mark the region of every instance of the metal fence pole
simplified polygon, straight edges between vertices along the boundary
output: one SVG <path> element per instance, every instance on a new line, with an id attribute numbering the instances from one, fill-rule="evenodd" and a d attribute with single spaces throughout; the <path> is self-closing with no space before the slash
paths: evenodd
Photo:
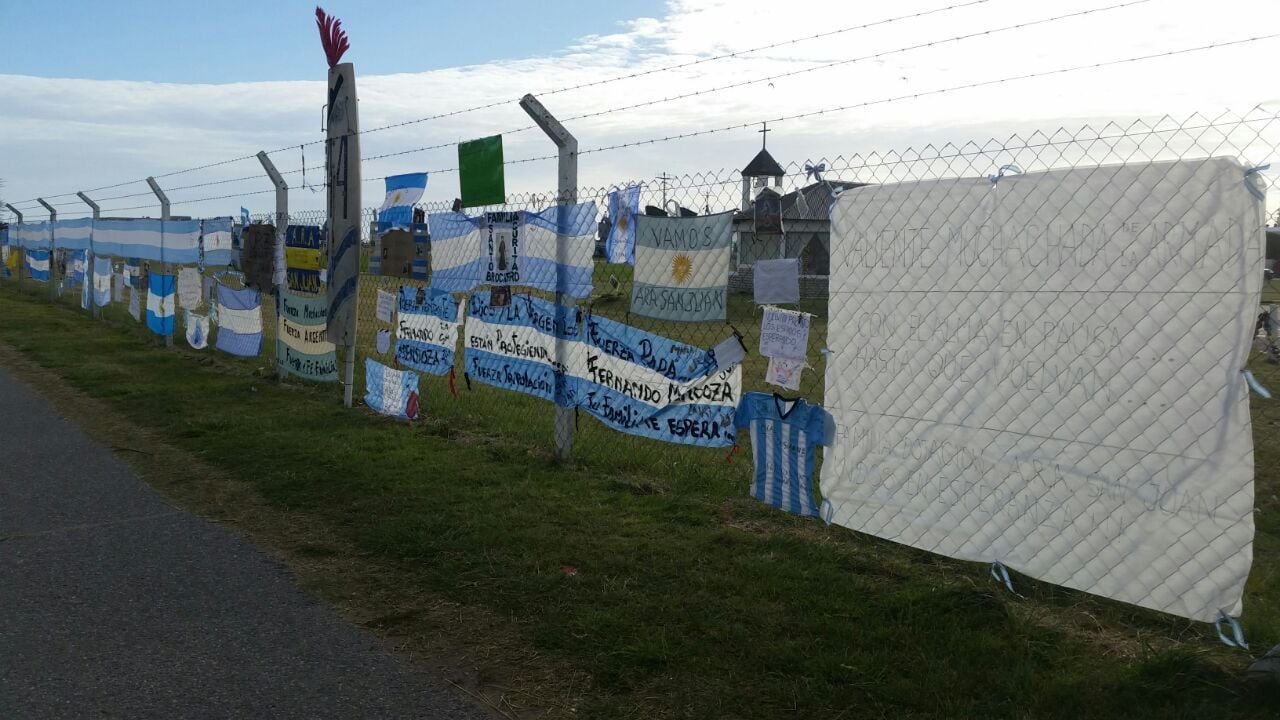
<path id="1" fill-rule="evenodd" d="M 171 275 L 170 268 L 164 260 L 164 239 L 163 224 L 170 219 L 170 203 L 166 195 L 155 180 L 154 177 L 148 177 L 146 180 L 152 191 L 160 201 L 161 205 L 162 234 L 161 235 L 161 260 L 162 272 L 166 275 Z M 166 348 L 173 348 L 173 338 L 171 334 L 164 337 L 164 343 Z M 176 307 L 175 309 L 175 328 L 176 326 Z"/>
<path id="2" fill-rule="evenodd" d="M 559 155 L 558 163 L 556 264 L 556 286 L 555 301 L 558 307 L 563 303 L 562 289 L 566 282 L 566 268 L 569 262 L 567 238 L 565 234 L 568 223 L 569 207 L 577 202 L 578 144 L 576 138 L 531 94 L 526 94 L 519 103 L 522 108 L 557 146 Z M 555 457 L 562 462 L 571 459 L 576 430 L 574 410 L 555 404 Z M 568 365 L 568 349 L 565 342 L 557 340 L 555 348 L 555 362 L 560 368 Z"/>
<path id="3" fill-rule="evenodd" d="M 17 264 L 17 289 L 20 295 L 22 291 L 22 273 L 26 258 L 24 249 L 22 258 Z M 5 205 L 8 210 L 15 215 L 19 226 L 23 224 L 23 214 L 11 204 L 7 203 Z M 11 246 L 11 252 L 14 252 L 12 243 Z"/>
<path id="4" fill-rule="evenodd" d="M 49 270 L 48 281 L 50 298 L 51 302 L 56 301 L 56 289 L 54 284 L 54 280 L 56 263 L 54 258 L 56 254 L 56 231 L 54 227 L 57 216 L 56 209 L 41 198 L 36 199 L 49 213 L 50 231 Z"/>
<path id="5" fill-rule="evenodd" d="M 284 246 L 289 222 L 288 198 L 288 186 L 264 150 L 256 155 L 275 187 L 276 209 L 276 260 L 277 264 L 276 277 L 277 290 L 275 294 L 277 323 L 279 323 L 281 308 L 281 294 L 286 285 L 287 278 L 282 276 L 286 267 Z M 280 342 L 277 336 L 276 351 L 277 377 L 282 380 L 286 377 L 285 367 L 279 353 Z"/>
<path id="6" fill-rule="evenodd" d="M 100 219 L 100 206 L 88 197 L 85 192 L 76 192 L 77 196 L 92 209 L 92 217 L 95 223 Z M 92 230 L 91 235 L 90 249 L 87 255 L 85 278 L 86 283 L 90 282 L 93 275 L 94 254 L 92 248 Z M 90 303 L 91 315 L 95 318 L 101 318 L 101 310 L 94 299 L 92 288 L 90 290 Z"/>

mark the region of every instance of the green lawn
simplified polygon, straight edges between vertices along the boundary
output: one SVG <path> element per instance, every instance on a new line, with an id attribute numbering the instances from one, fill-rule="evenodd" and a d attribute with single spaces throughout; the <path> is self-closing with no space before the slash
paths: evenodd
<path id="1" fill-rule="evenodd" d="M 1280 711 L 1280 691 L 1250 688 L 1241 678 L 1250 656 L 1219 645 L 1210 627 L 1016 577 L 1021 599 L 995 585 L 985 567 L 950 560 L 761 506 L 747 496 L 749 452 L 728 465 L 722 452 L 674 447 L 618 435 L 583 417 L 573 467 L 560 467 L 550 460 L 550 405 L 478 385 L 453 399 L 443 379 L 426 378 L 425 420 L 407 425 L 339 405 L 335 387 L 274 381 L 273 356 L 244 360 L 180 347 L 170 352 L 115 305 L 101 321 L 7 285 L 0 287 L 0 341 L 193 458 L 250 487 L 269 513 L 264 523 L 313 528 L 306 545 L 278 548 L 293 563 L 312 556 L 340 555 L 356 566 L 381 569 L 376 584 L 358 585 L 338 572 L 307 586 L 359 618 L 373 601 L 410 608 L 366 623 L 404 649 L 431 655 L 466 654 L 486 698 L 506 698 L 503 711 L 529 716 L 612 718 L 1113 717 L 1269 717 Z M 1243 624 L 1258 654 L 1280 640 L 1280 458 L 1275 441 L 1280 415 L 1275 403 L 1255 402 L 1258 532 Z M 148 470 L 148 478 L 182 497 L 187 469 L 177 464 L 167 473 Z M 1256 364 L 1262 383 L 1280 389 L 1280 367 Z M 718 329 L 697 330 L 700 346 L 720 340 Z M 624 313 L 621 304 L 597 303 L 599 312 Z M 449 615 L 417 608 L 453 607 Z M 822 386 L 815 371 L 805 389 Z"/>

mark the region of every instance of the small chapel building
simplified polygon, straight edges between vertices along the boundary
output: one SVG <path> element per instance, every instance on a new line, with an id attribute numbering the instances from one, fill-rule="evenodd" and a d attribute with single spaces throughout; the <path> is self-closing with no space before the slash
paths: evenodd
<path id="1" fill-rule="evenodd" d="M 830 211 L 837 195 L 843 190 L 867 184 L 822 178 L 780 196 L 780 204 L 782 223 L 782 231 L 757 233 L 754 206 L 756 196 L 761 192 L 781 188 L 783 179 L 788 174 L 764 146 L 742 171 L 742 196 L 740 208 L 734 215 L 734 250 L 729 284 L 731 291 L 749 293 L 753 291 L 753 265 L 759 259 L 798 258 L 802 298 L 826 298 L 831 265 L 830 250 Z"/>

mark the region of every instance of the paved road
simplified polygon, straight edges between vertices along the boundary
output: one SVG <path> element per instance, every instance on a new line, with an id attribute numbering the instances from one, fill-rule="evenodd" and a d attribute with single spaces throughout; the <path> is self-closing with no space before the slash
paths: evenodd
<path id="1" fill-rule="evenodd" d="M 171 506 L 108 451 L 54 411 L 48 401 L 0 369 L 0 719 L 33 718 L 486 718 L 450 687 L 441 688 L 324 605 L 296 587 L 285 570 L 236 533 Z"/>

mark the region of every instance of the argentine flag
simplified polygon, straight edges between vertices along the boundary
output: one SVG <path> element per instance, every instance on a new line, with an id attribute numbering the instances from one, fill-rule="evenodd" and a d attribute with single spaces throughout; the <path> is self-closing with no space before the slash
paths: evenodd
<path id="1" fill-rule="evenodd" d="M 690 217 L 662 217 L 638 216 L 636 224 L 635 264 L 630 313 L 658 319 L 685 322 L 722 321 L 726 319 L 727 295 L 732 237 L 732 211 L 713 215 Z"/>
<path id="2" fill-rule="evenodd" d="M 84 251 L 72 251 L 67 254 L 66 275 L 64 282 L 65 287 L 69 289 L 82 287 L 80 286 L 85 280 L 85 273 L 87 261 L 87 253 Z"/>
<path id="3" fill-rule="evenodd" d="M 171 336 L 174 331 L 175 301 L 175 277 L 171 275 L 165 275 L 153 272 L 149 276 L 149 285 L 147 297 L 146 316 L 147 327 L 154 333 L 161 336 Z"/>
<path id="4" fill-rule="evenodd" d="M 256 289 L 235 289 L 219 284 L 217 288 L 217 312 L 218 332 L 215 347 L 220 351 L 239 356 L 254 357 L 260 354 L 263 338 L 263 326 L 261 314 L 261 295 Z"/>
<path id="5" fill-rule="evenodd" d="M 608 212 L 610 220 L 610 227 L 606 243 L 606 258 L 609 263 L 635 265 L 635 217 L 639 214 L 640 185 L 634 185 L 612 191 L 608 195 Z"/>
<path id="6" fill-rule="evenodd" d="M 416 419 L 419 412 L 418 377 L 416 373 L 392 369 L 370 358 L 366 358 L 366 390 L 365 401 L 368 406 L 378 413 L 406 420 Z"/>
<path id="7" fill-rule="evenodd" d="M 233 222 L 231 217 L 210 218 L 201 220 L 201 253 L 205 267 L 213 266 L 217 267 L 228 266 L 236 259 L 238 252 L 234 247 L 233 238 Z"/>
<path id="8" fill-rule="evenodd" d="M 48 282 L 49 278 L 50 260 L 50 252 L 47 250 L 26 250 L 26 260 L 29 276 L 34 280 L 41 282 Z"/>
<path id="9" fill-rule="evenodd" d="M 105 307 L 111 302 L 112 286 L 112 263 L 111 258 L 99 257 L 94 259 L 93 268 L 93 302 L 98 307 Z"/>
<path id="10" fill-rule="evenodd" d="M 520 285 L 553 292 L 558 291 L 577 298 L 588 297 L 592 290 L 593 257 L 597 207 L 594 202 L 553 206 L 540 212 L 489 213 L 480 218 L 453 212 L 429 215 L 433 287 L 446 292 L 467 292 L 480 285 Z M 564 262 L 558 277 L 557 244 L 559 235 L 565 236 Z"/>
<path id="11" fill-rule="evenodd" d="M 379 226 L 384 228 L 406 227 L 412 223 L 412 206 L 421 199 L 427 184 L 427 173 L 424 172 L 385 177 L 386 189 L 385 200 L 378 213 Z"/>
<path id="12" fill-rule="evenodd" d="M 93 218 L 81 218 L 68 220 L 59 220 L 53 223 L 53 231 L 54 241 L 58 249 L 64 249 L 84 251 L 91 248 L 94 224 Z"/>

